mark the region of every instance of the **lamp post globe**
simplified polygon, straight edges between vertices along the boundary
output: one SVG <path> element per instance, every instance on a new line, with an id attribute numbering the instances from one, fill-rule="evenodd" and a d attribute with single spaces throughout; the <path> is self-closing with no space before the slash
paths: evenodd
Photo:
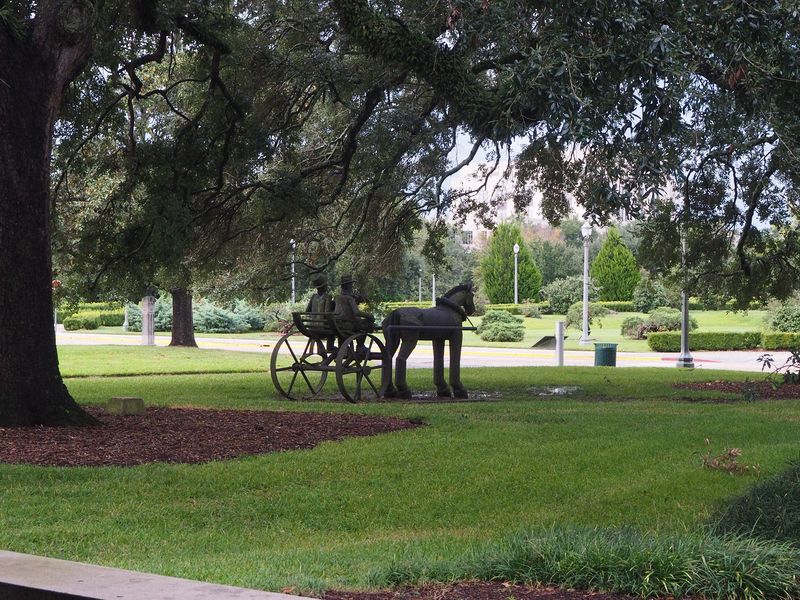
<path id="1" fill-rule="evenodd" d="M 582 334 L 578 344 L 584 345 L 588 345 L 591 341 L 589 337 L 589 244 L 592 232 L 592 226 L 588 220 L 583 223 L 581 230 L 584 247 L 583 291 L 583 299 Z"/>
<path id="2" fill-rule="evenodd" d="M 520 249 L 519 243 L 515 243 L 513 247 L 514 255 L 514 304 L 518 304 L 518 256 Z"/>

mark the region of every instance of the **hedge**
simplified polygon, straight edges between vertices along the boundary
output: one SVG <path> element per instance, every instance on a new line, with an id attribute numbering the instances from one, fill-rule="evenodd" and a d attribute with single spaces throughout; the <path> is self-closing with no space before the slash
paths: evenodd
<path id="1" fill-rule="evenodd" d="M 743 350 L 759 348 L 761 344 L 761 333 L 757 331 L 747 332 L 693 332 L 689 334 L 689 346 L 691 350 Z M 681 332 L 655 332 L 649 334 L 647 339 L 649 347 L 655 352 L 680 352 Z"/>
<path id="2" fill-rule="evenodd" d="M 429 308 L 432 306 L 432 302 L 429 300 L 420 302 L 418 301 L 395 301 L 383 303 L 382 306 L 388 312 L 400 308 Z"/>
<path id="3" fill-rule="evenodd" d="M 611 311 L 620 312 L 637 312 L 633 307 L 633 301 L 598 301 L 594 303 L 602 306 Z"/>
<path id="4" fill-rule="evenodd" d="M 84 329 L 89 330 L 93 330 L 98 328 L 100 324 L 99 320 L 95 317 L 88 314 L 90 313 L 79 313 L 66 317 L 63 321 L 64 330 L 71 331 Z"/>
<path id="5" fill-rule="evenodd" d="M 544 313 L 549 306 L 549 302 L 541 302 L 533 303 L 527 302 L 516 304 L 511 303 L 501 304 L 487 304 L 485 307 L 486 311 L 493 310 L 502 310 L 514 315 L 518 315 L 523 314 L 532 307 L 537 308 Z"/>
<path id="6" fill-rule="evenodd" d="M 762 336 L 762 345 L 765 350 L 793 350 L 800 349 L 800 333 L 782 332 L 764 332 Z"/>

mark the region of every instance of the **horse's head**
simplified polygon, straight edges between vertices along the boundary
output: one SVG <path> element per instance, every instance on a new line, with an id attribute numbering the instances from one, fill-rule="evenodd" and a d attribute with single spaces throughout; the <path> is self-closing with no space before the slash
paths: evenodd
<path id="1" fill-rule="evenodd" d="M 462 307 L 468 316 L 474 314 L 475 310 L 474 299 L 475 287 L 471 281 L 455 287 L 447 292 L 444 296 L 456 304 Z"/>

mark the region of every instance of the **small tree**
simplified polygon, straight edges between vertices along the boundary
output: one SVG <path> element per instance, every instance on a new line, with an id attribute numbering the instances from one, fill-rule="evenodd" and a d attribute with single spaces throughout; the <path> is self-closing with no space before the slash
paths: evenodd
<path id="1" fill-rule="evenodd" d="M 599 253 L 591 265 L 590 272 L 593 282 L 600 287 L 600 299 L 607 301 L 628 301 L 632 299 L 633 292 L 640 279 L 640 273 L 634 256 L 625 245 L 618 231 L 614 228 L 610 228 Z"/>
<path id="2" fill-rule="evenodd" d="M 519 244 L 518 267 L 518 293 L 519 299 L 537 299 L 540 291 L 542 280 L 542 275 L 534 260 L 529 248 L 523 243 L 520 226 L 516 224 L 504 223 L 498 226 L 493 235 L 486 253 L 481 260 L 481 269 L 485 291 L 492 303 L 511 303 L 514 299 L 514 254 L 513 247 L 515 243 Z"/>

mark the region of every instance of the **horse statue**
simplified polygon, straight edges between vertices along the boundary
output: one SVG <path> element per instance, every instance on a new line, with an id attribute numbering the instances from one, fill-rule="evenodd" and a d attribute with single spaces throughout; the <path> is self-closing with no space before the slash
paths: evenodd
<path id="1" fill-rule="evenodd" d="M 412 308 L 398 308 L 389 313 L 382 323 L 388 358 L 383 367 L 384 397 L 411 398 L 412 394 L 406 382 L 406 366 L 407 360 L 419 340 L 431 340 L 434 354 L 434 381 L 439 397 L 451 397 L 451 390 L 444 378 L 444 351 L 445 341 L 449 341 L 450 360 L 449 369 L 449 378 L 453 395 L 457 398 L 468 398 L 468 393 L 460 381 L 460 359 L 463 333 L 461 328 L 463 323 L 475 310 L 473 299 L 474 285 L 470 282 L 455 287 L 436 300 L 436 306 L 428 309 Z M 392 379 L 392 360 L 399 347 L 399 353 L 397 357 L 394 383 Z"/>

